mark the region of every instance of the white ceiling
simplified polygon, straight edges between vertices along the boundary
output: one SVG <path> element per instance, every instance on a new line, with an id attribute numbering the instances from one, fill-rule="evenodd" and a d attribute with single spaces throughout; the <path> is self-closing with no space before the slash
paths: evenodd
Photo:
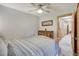
<path id="1" fill-rule="evenodd" d="M 69 13 L 74 12 L 74 11 L 76 8 L 76 4 L 74 3 L 51 3 L 51 9 L 52 7 L 51 14 L 56 14 L 67 13 L 65 12 Z M 4 3 L 0 4 L 3 5 L 7 7 L 15 9 L 23 12 L 28 13 L 39 16 L 39 15 L 43 15 L 42 14 L 38 14 L 36 11 L 32 12 L 27 12 L 30 10 L 36 9 L 33 7 L 35 6 L 33 6 L 29 3 Z"/>

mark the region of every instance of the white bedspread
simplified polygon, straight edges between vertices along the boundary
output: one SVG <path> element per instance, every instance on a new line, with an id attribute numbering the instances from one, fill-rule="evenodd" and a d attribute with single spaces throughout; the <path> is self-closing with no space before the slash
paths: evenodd
<path id="1" fill-rule="evenodd" d="M 12 55 L 21 56 L 54 56 L 58 55 L 59 50 L 58 46 L 55 42 L 55 41 L 49 38 L 42 36 L 31 36 L 33 37 L 19 39 L 10 40 L 9 43 L 8 49 L 9 47 L 8 52 L 9 52 L 8 55 Z"/>

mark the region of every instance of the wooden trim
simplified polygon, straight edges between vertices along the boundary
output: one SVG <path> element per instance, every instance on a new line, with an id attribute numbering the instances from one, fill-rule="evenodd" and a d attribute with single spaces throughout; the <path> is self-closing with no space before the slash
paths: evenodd
<path id="1" fill-rule="evenodd" d="M 79 6 L 79 2 L 77 5 L 76 11 L 74 17 L 74 52 L 77 56 L 79 54 L 78 49 L 78 42 L 77 42 L 79 38 L 78 37 L 78 27 L 77 29 L 78 25 L 77 21 L 79 20 L 77 18 L 78 14 L 77 16 Z"/>
<path id="2" fill-rule="evenodd" d="M 58 18 L 68 16 L 72 15 L 72 13 L 69 13 L 67 14 L 62 15 L 56 17 Z"/>
<path id="3" fill-rule="evenodd" d="M 60 40 L 61 39 L 59 35 L 60 35 L 60 31 L 59 22 L 59 18 L 62 17 L 69 16 L 73 14 L 71 13 L 67 13 L 69 14 L 60 15 L 62 16 L 57 16 L 57 39 Z"/>
<path id="4" fill-rule="evenodd" d="M 74 16 L 74 55 L 75 54 L 77 54 L 77 40 L 75 40 L 76 37 L 77 39 L 77 16 L 76 18 L 77 14 L 77 10 Z"/>

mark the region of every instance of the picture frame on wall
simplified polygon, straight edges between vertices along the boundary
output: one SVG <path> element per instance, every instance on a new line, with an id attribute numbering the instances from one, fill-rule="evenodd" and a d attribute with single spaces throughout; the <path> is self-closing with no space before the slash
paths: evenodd
<path id="1" fill-rule="evenodd" d="M 53 24 L 53 20 L 49 20 L 45 21 L 42 21 L 42 26 L 52 26 Z"/>

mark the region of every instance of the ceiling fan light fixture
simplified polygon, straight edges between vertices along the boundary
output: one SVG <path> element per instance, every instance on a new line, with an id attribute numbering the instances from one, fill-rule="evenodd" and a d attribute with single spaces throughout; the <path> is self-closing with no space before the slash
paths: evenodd
<path id="1" fill-rule="evenodd" d="M 43 10 L 41 9 L 37 10 L 37 12 L 41 14 L 42 12 L 43 14 Z"/>

